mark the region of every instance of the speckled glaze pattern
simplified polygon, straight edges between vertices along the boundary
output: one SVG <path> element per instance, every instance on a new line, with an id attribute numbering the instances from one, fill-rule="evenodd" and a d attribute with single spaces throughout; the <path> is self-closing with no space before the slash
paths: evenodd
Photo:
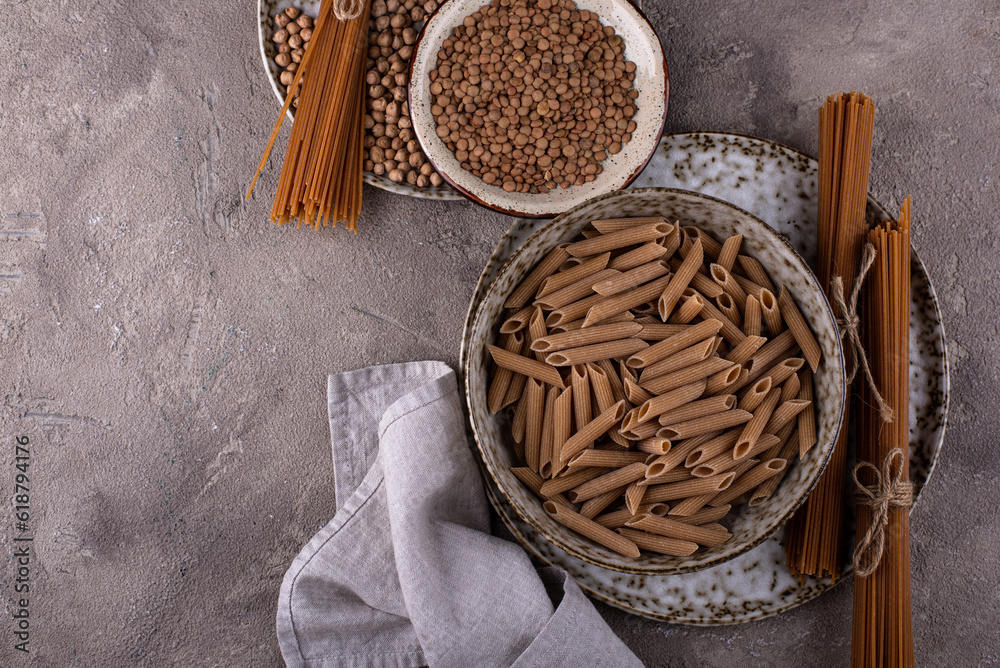
<path id="1" fill-rule="evenodd" d="M 840 340 L 832 312 L 816 277 L 784 238 L 755 217 L 721 200 L 688 191 L 653 188 L 627 190 L 598 197 L 565 213 L 539 229 L 511 257 L 485 295 L 472 322 L 466 373 L 467 403 L 480 456 L 489 474 L 520 517 L 565 551 L 589 563 L 620 572 L 664 575 L 690 572 L 723 563 L 757 546 L 789 519 L 816 482 L 832 450 L 840 426 L 845 394 L 845 375 Z M 647 554 L 635 560 L 623 557 L 563 527 L 543 512 L 540 501 L 507 470 L 515 464 L 506 418 L 491 415 L 486 405 L 489 357 L 484 344 L 493 343 L 505 314 L 502 303 L 532 269 L 554 246 L 574 239 L 592 220 L 604 218 L 660 215 L 697 226 L 720 239 L 742 233 L 744 240 L 741 252 L 755 257 L 768 269 L 774 283 L 789 288 L 822 348 L 824 358 L 814 377 L 818 443 L 803 459 L 795 462 L 771 499 L 755 508 L 743 507 L 726 518 L 733 537 L 722 545 L 704 548 L 689 557 Z"/>
<path id="2" fill-rule="evenodd" d="M 460 163 L 436 133 L 436 124 L 431 113 L 430 73 L 436 65 L 437 54 L 443 42 L 464 19 L 486 4 L 487 0 L 446 0 L 426 22 L 416 46 L 410 67 L 409 105 L 415 133 L 428 159 L 445 179 L 472 201 L 500 212 L 530 217 L 553 217 L 596 196 L 624 188 L 639 174 L 655 152 L 665 123 L 669 85 L 669 78 L 663 51 L 656 33 L 640 11 L 627 0 L 577 0 L 577 7 L 595 12 L 605 26 L 612 26 L 624 40 L 627 58 L 637 65 L 635 86 L 639 93 L 634 120 L 637 126 L 632 138 L 617 155 L 611 156 L 603 163 L 603 172 L 592 182 L 564 189 L 558 188 L 546 194 L 507 193 L 501 187 L 488 185 L 478 177 L 462 168 Z"/>
<path id="3" fill-rule="evenodd" d="M 275 31 L 274 15 L 293 5 L 312 17 L 318 16 L 321 4 L 320 0 L 258 0 L 258 33 L 260 50 L 263 64 L 273 91 L 281 106 L 286 101 L 278 82 L 282 68 L 275 63 L 274 59 L 277 54 L 277 48 L 271 38 Z M 407 183 L 395 183 L 386 176 L 367 172 L 363 173 L 364 182 L 387 191 L 406 196 L 424 199 L 455 201 L 464 199 L 462 195 L 446 183 L 436 187 L 432 186 L 418 188 Z M 291 108 L 287 114 L 287 119 L 292 122 L 295 118 Z"/>
<path id="4" fill-rule="evenodd" d="M 591 596 L 629 612 L 671 623 L 698 625 L 726 625 L 770 617 L 809 601 L 834 586 L 828 579 L 806 578 L 802 583 L 791 577 L 784 565 L 783 529 L 756 548 L 720 566 L 676 576 L 621 575 L 581 561 L 544 539 L 509 506 L 484 474 L 487 490 L 502 520 L 528 550 L 544 561 L 567 569 Z M 816 161 L 794 150 L 763 140 L 724 133 L 688 133 L 665 136 L 649 165 L 633 186 L 657 185 L 698 190 L 732 202 L 750 211 L 784 234 L 807 260 L 815 260 L 815 239 L 802 231 L 815 229 Z M 911 469 L 917 502 L 932 473 L 943 442 L 948 410 L 949 386 L 945 339 L 937 299 L 924 266 L 914 251 L 911 255 L 911 390 L 910 413 Z M 461 357 L 464 369 L 472 316 L 483 295 L 513 251 L 545 222 L 518 218 L 488 261 L 475 291 L 466 322 Z M 869 197 L 868 221 L 888 217 L 883 207 Z"/>

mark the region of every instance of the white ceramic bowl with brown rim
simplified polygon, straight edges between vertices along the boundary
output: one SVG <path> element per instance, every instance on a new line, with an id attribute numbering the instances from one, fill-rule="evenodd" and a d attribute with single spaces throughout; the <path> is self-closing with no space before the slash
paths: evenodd
<path id="1" fill-rule="evenodd" d="M 728 203 L 696 192 L 663 188 L 630 189 L 594 198 L 549 222 L 527 240 L 506 264 L 483 298 L 470 326 L 469 353 L 464 367 L 466 398 L 478 454 L 485 475 L 490 477 L 521 518 L 562 550 L 597 566 L 621 572 L 665 575 L 690 572 L 717 565 L 741 555 L 765 540 L 787 521 L 808 495 L 826 465 L 839 432 L 845 400 L 845 372 L 840 338 L 833 314 L 816 277 L 784 237 L 756 217 Z M 644 552 L 639 559 L 626 558 L 567 529 L 546 514 L 539 499 L 508 470 L 516 463 L 507 417 L 491 414 L 487 405 L 490 357 L 485 344 L 496 344 L 499 327 L 506 316 L 503 303 L 535 265 L 556 245 L 574 240 L 593 219 L 658 215 L 703 229 L 721 240 L 738 233 L 745 235 L 741 251 L 759 260 L 775 284 L 788 287 L 821 346 L 823 357 L 814 379 L 814 399 L 817 421 L 817 444 L 802 459 L 790 462 L 787 474 L 769 501 L 755 507 L 739 506 L 723 521 L 733 534 L 731 539 L 717 547 L 703 547 L 690 557 L 675 557 Z"/>
<path id="2" fill-rule="evenodd" d="M 499 184 L 489 185 L 473 173 L 462 168 L 460 162 L 437 134 L 435 120 L 431 112 L 434 97 L 430 91 L 430 73 L 436 67 L 439 50 L 454 28 L 462 24 L 465 18 L 489 3 L 485 0 L 446 0 L 425 23 L 410 63 L 409 109 L 415 132 L 426 156 L 445 180 L 474 202 L 501 212 L 524 217 L 553 217 L 596 196 L 622 189 L 638 176 L 655 151 L 664 128 L 669 90 L 668 71 L 659 39 L 649 22 L 636 7 L 626 0 L 577 0 L 576 7 L 596 13 L 603 25 L 612 27 L 625 43 L 625 58 L 636 64 L 635 87 L 639 94 L 636 101 L 635 132 L 619 153 L 602 162 L 603 171 L 591 182 L 567 188 L 557 188 L 545 194 L 508 193 Z"/>

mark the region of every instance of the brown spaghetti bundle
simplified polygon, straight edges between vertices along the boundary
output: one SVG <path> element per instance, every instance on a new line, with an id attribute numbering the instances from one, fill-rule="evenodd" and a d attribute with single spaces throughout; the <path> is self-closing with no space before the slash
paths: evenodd
<path id="1" fill-rule="evenodd" d="M 309 46 L 298 69 L 251 186 L 251 191 L 269 156 L 284 118 L 300 85 L 302 89 L 271 212 L 271 221 L 281 224 L 294 220 L 315 228 L 344 221 L 350 230 L 355 231 L 361 207 L 363 157 L 364 78 L 370 0 L 324 0 Z"/>
<path id="2" fill-rule="evenodd" d="M 898 224 L 889 221 L 869 232 L 868 239 L 876 251 L 875 261 L 866 282 L 865 314 L 866 318 L 865 346 L 873 361 L 872 372 L 878 388 L 896 416 L 892 423 L 884 421 L 871 390 L 863 383 L 859 414 L 857 455 L 859 466 L 855 473 L 858 484 L 865 486 L 857 511 L 857 545 L 855 561 L 852 667 L 914 666 L 909 551 L 909 507 L 910 503 L 908 409 L 909 390 L 910 202 L 908 197 L 902 208 Z"/>
<path id="3" fill-rule="evenodd" d="M 869 178 L 874 110 L 871 98 L 853 92 L 829 97 L 819 114 L 818 277 L 830 297 L 832 277 L 840 275 L 848 285 L 853 284 L 858 270 L 858 260 L 867 229 L 865 214 Z M 840 432 L 828 465 L 813 491 L 788 526 L 786 545 L 787 565 L 794 575 L 829 576 L 835 580 L 840 576 L 841 568 L 844 500 L 843 495 L 849 416 L 849 403 L 845 408 Z M 846 346 L 844 352 L 849 368 L 853 359 L 853 352 Z"/>

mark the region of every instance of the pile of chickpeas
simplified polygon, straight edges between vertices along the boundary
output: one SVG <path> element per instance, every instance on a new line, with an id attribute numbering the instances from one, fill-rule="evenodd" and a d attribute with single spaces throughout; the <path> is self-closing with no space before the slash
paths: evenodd
<path id="1" fill-rule="evenodd" d="M 283 69 L 279 76 L 280 83 L 284 88 L 283 94 L 287 95 L 288 87 L 292 84 L 298 67 L 304 55 L 306 44 L 311 40 L 313 32 L 313 19 L 294 7 L 290 7 L 275 15 L 274 21 L 277 28 L 271 39 L 277 44 L 278 52 L 274 59 L 276 64 Z M 298 92 L 292 102 L 292 106 L 298 108 Z"/>

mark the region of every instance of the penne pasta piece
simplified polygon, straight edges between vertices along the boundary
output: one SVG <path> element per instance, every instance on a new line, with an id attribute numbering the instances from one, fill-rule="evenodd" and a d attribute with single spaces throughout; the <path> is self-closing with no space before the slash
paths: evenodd
<path id="1" fill-rule="evenodd" d="M 759 407 L 753 412 L 752 417 L 746 424 L 734 447 L 732 455 L 734 459 L 742 459 L 747 456 L 768 423 L 779 401 L 781 392 L 780 388 L 774 386 Z"/>
<path id="2" fill-rule="evenodd" d="M 584 320 L 582 317 L 575 320 L 558 324 L 550 327 L 550 333 L 560 333 L 578 330 L 582 328 Z M 602 321 L 602 325 L 620 322 L 632 322 L 637 318 L 629 311 L 627 311 Z"/>
<path id="3" fill-rule="evenodd" d="M 799 413 L 798 418 L 800 457 L 804 455 L 817 443 L 815 410 L 807 409 Z M 802 373 L 800 392 L 797 398 L 812 403 L 813 399 L 812 374 L 811 370 L 806 369 Z"/>
<path id="4" fill-rule="evenodd" d="M 611 278 L 621 276 L 621 272 L 610 269 L 604 269 L 581 279 L 574 283 L 536 299 L 533 303 L 545 310 L 552 311 L 579 301 L 595 292 L 594 287 L 595 285 Z"/>
<path id="5" fill-rule="evenodd" d="M 640 505 L 638 508 L 638 513 L 632 513 L 627 506 L 604 514 L 594 518 L 594 521 L 610 529 L 616 529 L 623 526 L 626 522 L 634 517 L 638 514 L 647 513 L 663 517 L 668 514 L 669 508 L 668 504 L 659 503 L 655 504 Z"/>
<path id="6" fill-rule="evenodd" d="M 746 302 L 747 294 L 727 269 L 716 263 L 711 265 L 710 270 L 710 275 L 715 282 L 728 294 L 741 312 Z"/>
<path id="7" fill-rule="evenodd" d="M 528 392 L 523 390 L 514 412 L 511 425 L 512 434 L 515 444 L 516 455 L 518 459 L 524 459 L 524 451 L 525 427 L 527 420 Z"/>
<path id="8" fill-rule="evenodd" d="M 669 319 L 669 324 L 685 324 L 689 323 L 699 315 L 704 305 L 704 298 L 697 292 L 682 298 L 680 307 L 676 309 Z"/>
<path id="9" fill-rule="evenodd" d="M 641 424 L 635 424 L 626 429 L 622 428 L 621 433 L 626 439 L 633 440 L 643 440 L 654 437 L 657 433 L 659 429 L 659 425 L 653 421 Z"/>
<path id="10" fill-rule="evenodd" d="M 703 443 L 689 453 L 684 461 L 685 468 L 692 469 L 698 465 L 714 458 L 723 453 L 731 453 L 732 449 L 742 433 L 742 427 L 724 432 Z"/>
<path id="11" fill-rule="evenodd" d="M 743 235 L 736 234 L 726 239 L 722 246 L 716 263 L 727 271 L 731 271 L 738 256 L 743 239 Z"/>
<path id="12" fill-rule="evenodd" d="M 704 361 L 664 375 L 656 377 L 648 381 L 641 379 L 640 385 L 654 394 L 663 394 L 669 391 L 704 379 L 723 370 L 734 366 L 732 363 L 714 356 Z"/>
<path id="13" fill-rule="evenodd" d="M 768 500 L 773 494 L 776 489 L 789 470 L 789 466 L 786 466 L 783 470 L 776 475 L 769 478 L 759 485 L 752 493 L 748 502 L 749 506 L 753 507 L 761 504 Z M 799 433 L 795 432 L 788 438 L 786 443 L 782 447 L 776 457 L 790 463 L 800 447 L 799 442 Z"/>
<path id="14" fill-rule="evenodd" d="M 781 403 L 792 399 L 799 398 L 801 388 L 798 374 L 793 374 L 783 383 L 781 388 L 782 392 L 781 397 Z"/>
<path id="15" fill-rule="evenodd" d="M 599 303 L 606 301 L 608 298 L 598 294 L 594 294 L 585 298 L 550 312 L 546 319 L 546 323 L 549 327 L 553 327 L 574 321 L 580 319 L 584 320 L 581 326 L 586 326 L 586 315 L 592 307 Z M 610 316 L 605 321 L 611 320 Z M 620 315 L 618 313 L 612 315 Z"/>
<path id="16" fill-rule="evenodd" d="M 640 556 L 639 548 L 633 542 L 579 514 L 548 500 L 543 505 L 545 512 L 550 515 L 553 519 L 574 531 L 624 556 L 635 558 Z"/>
<path id="17" fill-rule="evenodd" d="M 642 370 L 642 379 L 646 381 L 693 365 L 704 361 L 714 356 L 722 340 L 721 337 L 712 337 L 693 345 L 671 356 L 654 363 Z"/>
<path id="18" fill-rule="evenodd" d="M 613 362 L 610 360 L 598 360 L 595 364 L 604 371 L 607 377 L 616 402 L 628 400 L 625 395 L 623 386 L 618 375 L 615 371 Z"/>
<path id="19" fill-rule="evenodd" d="M 692 522 L 688 518 L 702 510 L 707 503 L 717 494 L 713 492 L 687 498 L 674 505 L 669 512 L 670 517 L 689 524 L 700 524 L 697 522 Z M 703 524 L 714 520 L 706 520 Z M 714 511 L 717 509 L 711 508 L 710 510 Z"/>
<path id="20" fill-rule="evenodd" d="M 715 319 L 723 323 L 719 332 L 727 342 L 735 346 L 742 342 L 747 337 L 736 324 L 726 316 L 709 300 L 705 300 L 702 308 L 698 316 L 705 320 Z"/>
<path id="21" fill-rule="evenodd" d="M 600 297 L 600 301 L 591 306 L 587 312 L 584 323 L 585 328 L 599 323 L 613 316 L 638 306 L 650 300 L 658 298 L 671 280 L 671 275 L 667 275 L 636 288 L 611 297 Z"/>
<path id="22" fill-rule="evenodd" d="M 787 466 L 786 460 L 775 458 L 759 464 L 749 471 L 739 477 L 728 489 L 723 491 L 710 501 L 708 505 L 717 506 L 726 505 L 735 499 L 752 490 L 769 478 L 780 474 Z"/>
<path id="23" fill-rule="evenodd" d="M 814 373 L 817 369 L 822 355 L 820 347 L 816 339 L 787 289 L 782 285 L 778 300 L 783 320 L 791 332 Z"/>
<path id="24" fill-rule="evenodd" d="M 651 316 L 657 315 L 657 311 L 656 300 L 646 302 L 632 309 L 635 314 L 642 316 L 646 315 Z"/>
<path id="25" fill-rule="evenodd" d="M 550 478 L 553 472 L 552 461 L 554 449 L 554 409 L 556 400 L 560 393 L 558 388 L 550 387 L 546 392 L 542 423 L 542 430 L 540 447 L 538 472 L 544 478 Z"/>
<path id="26" fill-rule="evenodd" d="M 556 273 L 565 272 L 583 263 L 586 258 L 578 258 L 570 257 L 562 263 L 558 269 Z"/>
<path id="27" fill-rule="evenodd" d="M 541 488 L 545 481 L 534 471 L 527 467 L 511 467 L 509 470 L 523 483 L 532 490 L 535 494 L 544 499 L 551 500 L 565 507 L 572 509 L 572 505 L 562 494 L 556 493 L 546 497 L 541 494 Z"/>
<path id="28" fill-rule="evenodd" d="M 565 385 L 559 372 L 555 367 L 524 356 L 515 354 L 492 345 L 487 344 L 487 348 L 497 365 L 536 379 L 540 381 L 564 390 Z"/>
<path id="29" fill-rule="evenodd" d="M 624 526 L 618 529 L 619 534 L 631 541 L 641 549 L 671 556 L 684 557 L 692 554 L 700 547 L 697 543 L 690 541 L 677 539 L 643 531 L 632 529 Z"/>
<path id="30" fill-rule="evenodd" d="M 722 321 L 712 320 L 705 320 L 697 324 L 687 327 L 680 332 L 645 349 L 640 353 L 634 355 L 627 361 L 627 365 L 632 368 L 643 368 L 680 352 L 695 344 L 715 336 L 723 326 Z"/>
<path id="31" fill-rule="evenodd" d="M 651 241 L 669 234 L 673 226 L 664 221 L 634 226 L 572 243 L 566 246 L 566 252 L 575 257 L 583 257 Z"/>
<path id="32" fill-rule="evenodd" d="M 668 249 L 656 242 L 649 242 L 637 248 L 620 255 L 609 261 L 607 268 L 625 272 L 668 255 Z"/>
<path id="33" fill-rule="evenodd" d="M 762 329 L 762 314 L 760 301 L 752 295 L 748 295 L 745 306 L 744 313 L 744 322 L 743 331 L 748 337 L 753 336 L 760 336 Z"/>
<path id="34" fill-rule="evenodd" d="M 626 396 L 629 402 L 636 405 L 640 405 L 653 398 L 653 395 L 643 388 L 630 378 L 626 378 L 624 384 Z"/>
<path id="35" fill-rule="evenodd" d="M 736 395 L 721 395 L 692 402 L 659 415 L 658 420 L 659 424 L 663 426 L 687 421 L 724 412 L 736 408 Z"/>
<path id="36" fill-rule="evenodd" d="M 733 278 L 747 296 L 752 296 L 759 300 L 765 288 L 742 276 L 733 274 Z"/>
<path id="37" fill-rule="evenodd" d="M 570 386 L 558 394 L 554 404 L 552 418 L 553 422 L 552 449 L 550 458 L 551 470 L 553 475 L 562 470 L 563 466 L 559 458 L 563 445 L 569 438 L 572 432 L 573 400 L 573 388 Z"/>
<path id="38" fill-rule="evenodd" d="M 704 254 L 701 240 L 694 242 L 690 250 L 663 291 L 658 303 L 660 319 L 667 321 L 683 292 L 687 288 L 702 262 Z"/>
<path id="39" fill-rule="evenodd" d="M 628 218 L 602 219 L 593 221 L 590 223 L 596 230 L 602 234 L 607 234 L 644 225 L 655 224 L 670 224 L 664 217 L 632 217 Z"/>
<path id="40" fill-rule="evenodd" d="M 652 421 L 660 415 L 678 408 L 698 398 L 704 391 L 707 382 L 702 377 L 689 384 L 665 392 L 651 398 L 640 406 L 636 415 L 640 423 Z"/>
<path id="41" fill-rule="evenodd" d="M 586 239 L 591 239 L 601 235 L 601 232 L 597 230 L 584 230 L 579 233 Z"/>
<path id="42" fill-rule="evenodd" d="M 543 312 L 541 308 L 536 306 L 528 325 L 528 332 L 529 348 L 537 340 L 546 336 L 548 332 L 545 324 Z M 535 357 L 537 361 L 544 362 L 545 354 L 535 351 Z"/>
<path id="43" fill-rule="evenodd" d="M 707 477 L 731 470 L 744 461 L 780 445 L 780 438 L 771 434 L 764 434 L 758 438 L 753 447 L 741 458 L 735 458 L 732 452 L 725 452 L 693 468 L 691 472 L 693 477 Z"/>
<path id="44" fill-rule="evenodd" d="M 705 254 L 712 260 L 716 262 L 721 253 L 722 244 L 706 231 L 694 226 L 684 227 L 685 232 L 692 235 L 692 241 L 696 240 L 701 240 Z"/>
<path id="45" fill-rule="evenodd" d="M 561 461 L 568 461 L 570 457 L 593 444 L 598 438 L 621 420 L 625 412 L 625 401 L 619 401 L 603 412 L 581 428 L 565 442 L 559 455 Z"/>
<path id="46" fill-rule="evenodd" d="M 746 390 L 742 398 L 740 399 L 738 407 L 743 410 L 754 412 L 757 408 L 761 404 L 771 391 L 772 383 L 771 378 L 767 377 L 758 381 Z"/>
<path id="47" fill-rule="evenodd" d="M 767 342 L 766 338 L 759 336 L 752 336 L 748 335 L 744 340 L 737 345 L 726 355 L 725 359 L 736 364 L 742 364 L 747 361 Z"/>
<path id="48" fill-rule="evenodd" d="M 738 384 L 741 378 L 749 374 L 747 371 L 738 365 L 735 365 L 709 376 L 706 386 L 705 395 L 710 396 L 717 395 L 727 391 Z"/>
<path id="49" fill-rule="evenodd" d="M 610 253 L 602 253 L 564 271 L 560 271 L 548 277 L 542 282 L 536 295 L 536 299 L 553 293 L 608 268 L 610 260 Z"/>
<path id="50" fill-rule="evenodd" d="M 689 438 L 710 432 L 722 430 L 746 423 L 752 419 L 753 414 L 737 409 L 727 411 L 663 427 L 655 433 L 659 437 L 674 440 Z"/>
<path id="51" fill-rule="evenodd" d="M 692 277 L 690 281 L 690 288 L 700 294 L 703 298 L 712 299 L 724 293 L 721 287 L 710 278 L 706 273 L 696 272 Z M 683 262 L 680 258 L 674 257 L 669 261 L 672 271 L 677 272 Z M 699 268 L 704 271 L 704 266 Z"/>
<path id="52" fill-rule="evenodd" d="M 534 311 L 534 306 L 528 306 L 523 308 L 507 318 L 501 325 L 500 330 L 500 334 L 509 334 L 523 329 L 527 326 Z"/>
<path id="53" fill-rule="evenodd" d="M 626 488 L 625 492 L 626 506 L 630 512 L 634 514 L 638 513 L 639 508 L 646 490 L 646 488 L 639 485 L 637 480 L 629 484 Z"/>
<path id="54" fill-rule="evenodd" d="M 544 362 L 555 367 L 563 367 L 594 362 L 628 356 L 648 347 L 647 342 L 634 338 L 626 338 L 613 341 L 606 341 L 596 344 L 563 350 L 548 354 Z"/>
<path id="55" fill-rule="evenodd" d="M 781 316 L 778 301 L 770 290 L 765 289 L 761 292 L 760 299 L 763 318 L 767 326 L 770 337 L 775 337 L 782 332 L 785 328 L 784 322 Z"/>
<path id="56" fill-rule="evenodd" d="M 539 493 L 542 497 L 547 498 L 551 495 L 566 492 L 576 487 L 607 472 L 602 468 L 591 468 L 587 469 L 575 469 L 572 471 L 565 471 L 559 475 L 549 480 L 544 481 Z"/>
<path id="57" fill-rule="evenodd" d="M 645 462 L 648 455 L 642 452 L 599 450 L 590 448 L 583 450 L 569 460 L 568 464 L 569 468 L 586 467 L 619 468 L 639 462 Z"/>
<path id="58" fill-rule="evenodd" d="M 741 255 L 737 259 L 744 274 L 752 281 L 773 293 L 774 287 L 759 261 L 749 256 Z"/>
<path id="59" fill-rule="evenodd" d="M 712 433 L 682 441 L 672 446 L 668 452 L 649 463 L 647 469 L 647 483 L 654 479 L 673 471 L 687 471 L 686 467 L 677 469 L 690 453 L 701 446 L 717 437 L 719 433 Z"/>
<path id="60" fill-rule="evenodd" d="M 773 387 L 777 387 L 796 374 L 803 366 L 806 362 L 801 358 L 788 358 L 776 364 L 761 377 L 771 378 Z"/>
<path id="61" fill-rule="evenodd" d="M 760 371 L 759 375 L 763 375 L 766 370 L 770 368 L 775 361 L 779 359 L 796 345 L 795 339 L 791 332 L 786 330 L 776 337 L 771 339 L 766 343 L 748 360 L 749 364 L 745 364 L 744 366 L 754 372 Z"/>
<path id="62" fill-rule="evenodd" d="M 693 542 L 699 545 L 714 546 L 720 545 L 728 540 L 732 534 L 723 528 L 715 529 L 713 525 L 698 526 L 663 517 L 645 514 L 626 523 L 627 528 L 638 529 L 670 538 Z"/>
<path id="63" fill-rule="evenodd" d="M 564 246 L 560 245 L 553 249 L 534 269 L 508 298 L 503 306 L 507 308 L 522 309 L 537 292 L 542 282 L 557 270 L 564 261 L 570 257 Z"/>
<path id="64" fill-rule="evenodd" d="M 577 425 L 587 424 L 592 418 L 591 390 L 589 376 L 589 368 L 585 365 L 577 365 L 571 368 L 571 385 L 573 389 L 573 409 L 574 423 Z"/>
<path id="65" fill-rule="evenodd" d="M 632 269 L 623 273 L 619 272 L 592 285 L 594 291 L 605 296 L 612 296 L 635 288 L 657 278 L 664 276 L 670 272 L 668 265 L 657 260 Z M 606 271 L 616 271 L 610 269 Z"/>
<path id="66" fill-rule="evenodd" d="M 515 372 L 500 366 L 496 371 L 488 389 L 487 404 L 492 414 L 496 414 L 505 404 L 503 403 Z M 519 331 L 509 334 L 502 335 L 500 341 L 504 350 L 516 354 L 520 353 L 524 343 L 524 333 Z"/>
<path id="67" fill-rule="evenodd" d="M 642 330 L 636 337 L 649 341 L 661 341 L 671 337 L 687 329 L 688 325 L 667 324 L 642 322 Z"/>
<path id="68" fill-rule="evenodd" d="M 715 476 L 700 478 L 692 478 L 678 482 L 663 484 L 648 484 L 646 494 L 643 500 L 646 503 L 652 503 L 686 498 L 711 493 L 718 493 L 729 488 L 736 476 L 730 471 Z M 570 495 L 568 500 L 573 501 Z"/>
<path id="69" fill-rule="evenodd" d="M 531 345 L 531 350 L 546 355 L 553 352 L 611 341 L 631 338 L 640 332 L 644 326 L 631 322 L 618 322 L 614 323 L 597 325 L 587 328 L 547 335 L 534 339 Z"/>
<path id="70" fill-rule="evenodd" d="M 673 228 L 669 234 L 655 241 L 655 243 L 664 247 L 665 251 L 664 257 L 670 257 L 680 247 L 682 239 L 682 231 L 679 222 L 675 222 Z"/>
<path id="71" fill-rule="evenodd" d="M 764 433 L 776 433 L 793 419 L 801 412 L 811 405 L 811 402 L 796 399 L 784 402 L 776 408 L 770 420 L 764 430 Z"/>
<path id="72" fill-rule="evenodd" d="M 528 378 L 525 391 L 527 395 L 525 439 L 525 459 L 527 464 L 533 471 L 538 472 L 540 463 L 540 459 L 545 398 L 545 385 L 534 378 Z"/>
<path id="73" fill-rule="evenodd" d="M 508 386 L 508 390 L 502 403 L 502 407 L 506 407 L 516 403 L 523 394 L 523 390 L 527 377 L 522 374 L 514 373 L 512 379 Z"/>
<path id="74" fill-rule="evenodd" d="M 671 509 L 669 513 L 672 518 L 682 522 L 697 525 L 702 525 L 716 522 L 726 516 L 732 508 L 728 505 L 724 505 L 716 507 L 704 507 L 704 503 L 700 509 L 691 510 L 689 513 L 688 510 L 698 503 L 694 501 L 691 505 L 681 508 L 680 512 L 674 513 L 675 508 L 680 506 L 687 502 L 683 502 Z M 696 499 L 700 501 L 704 497 L 692 497 L 692 500 Z"/>
<path id="75" fill-rule="evenodd" d="M 642 461 L 600 475 L 570 490 L 567 494 L 567 498 L 573 503 L 581 503 L 609 491 L 629 484 L 644 477 L 646 466 Z"/>
<path id="76" fill-rule="evenodd" d="M 580 506 L 579 512 L 583 517 L 593 520 L 602 512 L 618 499 L 625 492 L 625 487 L 618 487 L 598 496 L 588 500 Z"/>
<path id="77" fill-rule="evenodd" d="M 639 441 L 634 445 L 640 452 L 658 455 L 664 455 L 671 451 L 672 442 L 666 439 L 653 437 Z"/>
<path id="78" fill-rule="evenodd" d="M 743 321 L 740 313 L 733 298 L 727 293 L 724 293 L 716 298 L 716 306 L 719 312 L 723 314 L 732 324 L 736 328 L 742 332 Z M 702 309 L 704 311 L 704 304 Z"/>

